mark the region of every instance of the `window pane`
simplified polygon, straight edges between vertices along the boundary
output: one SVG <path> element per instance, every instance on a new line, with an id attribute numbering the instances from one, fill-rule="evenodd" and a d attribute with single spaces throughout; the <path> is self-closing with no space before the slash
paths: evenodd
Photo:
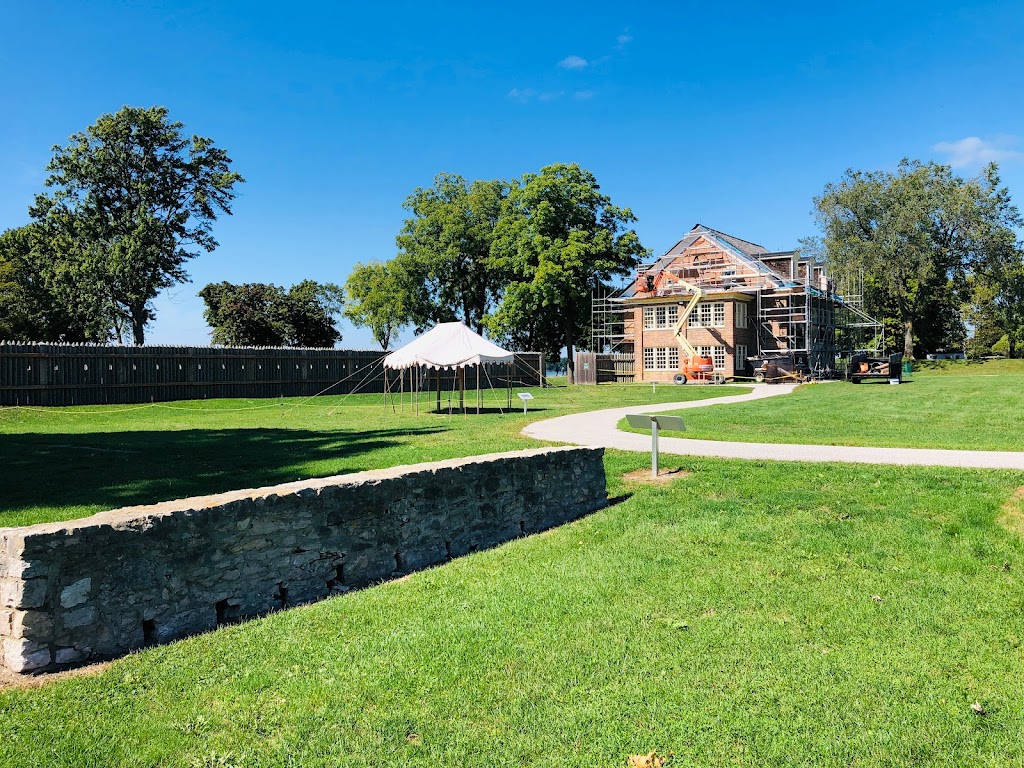
<path id="1" fill-rule="evenodd" d="M 644 329 L 649 330 L 654 328 L 654 311 L 652 307 L 645 307 L 643 312 L 644 320 Z"/>
<path id="2" fill-rule="evenodd" d="M 676 370 L 679 368 L 679 352 L 678 348 L 669 348 L 668 355 L 668 365 L 669 369 Z"/>
<path id="3" fill-rule="evenodd" d="M 654 348 L 644 348 L 644 366 L 645 370 L 652 370 L 654 367 Z"/>
<path id="4" fill-rule="evenodd" d="M 713 321 L 715 327 L 724 327 L 725 323 L 725 307 L 724 303 L 715 303 L 712 305 L 714 314 Z"/>

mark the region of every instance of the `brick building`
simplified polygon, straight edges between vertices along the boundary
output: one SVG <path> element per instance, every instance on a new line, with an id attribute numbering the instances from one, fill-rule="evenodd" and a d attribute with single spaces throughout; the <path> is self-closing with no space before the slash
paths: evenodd
<path id="1" fill-rule="evenodd" d="M 761 246 L 698 224 L 656 262 L 641 266 L 632 283 L 616 295 L 595 304 L 595 349 L 611 348 L 634 353 L 634 380 L 671 381 L 679 372 L 683 351 L 673 333 L 673 327 L 692 292 L 679 281 L 696 285 L 706 294 L 692 313 L 685 334 L 700 356 L 713 358 L 715 370 L 726 377 L 753 375 L 754 363 L 766 357 L 780 360 L 780 368 L 818 377 L 831 377 L 835 366 L 837 317 L 841 323 L 871 327 L 878 324 L 838 296 L 822 265 L 796 251 L 772 252 Z M 601 328 L 614 327 L 614 333 L 603 339 Z"/>

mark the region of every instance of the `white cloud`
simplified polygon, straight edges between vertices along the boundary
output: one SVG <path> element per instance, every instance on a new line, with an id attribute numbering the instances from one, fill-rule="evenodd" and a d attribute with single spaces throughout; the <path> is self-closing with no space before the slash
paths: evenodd
<path id="1" fill-rule="evenodd" d="M 573 97 L 577 100 L 588 100 L 592 99 L 595 94 L 593 90 L 579 90 L 574 92 Z"/>
<path id="2" fill-rule="evenodd" d="M 536 94 L 535 90 L 528 88 L 524 89 L 514 88 L 508 92 L 507 97 L 511 100 L 520 103 L 526 103 L 532 99 Z"/>
<path id="3" fill-rule="evenodd" d="M 506 95 L 509 100 L 523 104 L 529 103 L 534 101 L 541 102 L 550 102 L 558 100 L 564 96 L 564 91 L 540 91 L 530 88 L 512 88 Z"/>
<path id="4" fill-rule="evenodd" d="M 627 33 L 619 34 L 616 39 L 617 43 L 617 48 L 621 49 L 633 40 L 633 36 Z"/>
<path id="5" fill-rule="evenodd" d="M 559 62 L 558 66 L 565 69 L 570 69 L 574 70 L 583 69 L 587 67 L 589 63 L 585 58 L 575 55 L 570 55 Z"/>
<path id="6" fill-rule="evenodd" d="M 990 162 L 1000 162 L 1018 159 L 1024 157 L 1024 153 L 1012 148 L 1020 142 L 1018 138 L 1010 136 L 1000 136 L 987 140 L 974 136 L 951 142 L 940 142 L 934 145 L 933 149 L 938 152 L 949 155 L 948 163 L 955 168 L 972 167 L 984 165 Z"/>

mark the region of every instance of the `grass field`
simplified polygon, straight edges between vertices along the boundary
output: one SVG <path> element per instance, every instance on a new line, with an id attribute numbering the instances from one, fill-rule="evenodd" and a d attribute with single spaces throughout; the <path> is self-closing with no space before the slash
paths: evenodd
<path id="1" fill-rule="evenodd" d="M 754 442 L 802 443 L 836 445 L 1018 451 L 1024 447 L 1024 360 L 1009 360 L 978 364 L 958 364 L 934 365 L 913 375 L 911 381 L 896 387 L 883 382 L 854 385 L 846 382 L 806 385 L 790 395 L 720 408 L 692 409 L 681 413 L 685 418 L 688 432 L 678 435 L 696 439 Z"/>
<path id="2" fill-rule="evenodd" d="M 82 517 L 107 509 L 375 468 L 536 446 L 536 442 L 518 435 L 528 421 L 539 417 L 633 403 L 640 404 L 734 394 L 748 389 L 683 388 L 611 385 L 598 387 L 535 389 L 529 417 L 524 418 L 517 397 L 512 411 L 498 412 L 506 405 L 505 392 L 488 393 L 487 413 L 469 416 L 429 413 L 426 398 L 418 418 L 409 405 L 385 409 L 381 394 L 273 401 L 213 400 L 134 406 L 86 407 L 67 409 L 0 408 L 0 465 L 5 469 L 0 497 L 0 527 Z"/>
<path id="3" fill-rule="evenodd" d="M 1023 765 L 1024 750 L 1024 474 L 1008 472 L 689 459 L 670 460 L 688 474 L 667 485 L 627 483 L 621 476 L 648 465 L 644 455 L 609 452 L 606 462 L 615 505 L 569 525 L 395 581 L 133 655 L 99 672 L 23 690 L 0 690 L 0 765 L 74 768 L 308 766 L 623 766 L 631 754 L 674 754 L 673 766 L 786 766 Z M 378 397 L 274 403 L 217 401 L 137 409 L 0 410 L 0 459 L 8 469 L 2 491 L 4 523 L 73 517 L 112 506 L 535 444 L 517 434 L 528 419 L 518 413 L 463 417 L 385 413 Z M 975 423 L 1000 398 L 1000 423 L 1019 418 L 1019 374 L 962 377 L 947 370 L 918 374 L 908 386 L 818 384 L 777 400 L 686 412 L 688 425 L 706 413 L 743 433 L 752 406 L 778 408 L 772 417 L 796 432 L 812 401 L 837 421 L 861 411 L 884 412 L 908 426 L 904 445 L 940 436 L 940 407 L 985 379 L 996 384 L 961 402 Z M 596 408 L 732 394 L 733 388 L 633 387 L 537 391 L 532 418 Z M 1008 432 L 995 423 L 987 440 L 1005 439 Z"/>
<path id="4" fill-rule="evenodd" d="M 0 692 L 0 765 L 81 768 L 119 766 L 543 766 L 554 768 L 625 766 L 628 754 L 675 753 L 674 766 L 790 766 L 1021 765 L 1024 757 L 1024 589 L 1024 541 L 995 522 L 1023 477 L 1011 473 L 694 460 L 679 464 L 693 474 L 669 486 L 625 485 L 614 479 L 645 464 L 642 456 L 611 454 L 612 492 L 627 500 L 573 524 L 373 588 L 138 654 L 115 663 L 99 675 L 56 682 L 37 689 Z"/>

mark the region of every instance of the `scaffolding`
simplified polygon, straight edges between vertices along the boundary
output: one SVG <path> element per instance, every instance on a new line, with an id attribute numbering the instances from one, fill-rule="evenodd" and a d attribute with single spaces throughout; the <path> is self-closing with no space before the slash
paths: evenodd
<path id="1" fill-rule="evenodd" d="M 837 374 L 838 359 L 856 351 L 878 351 L 882 337 L 882 325 L 858 307 L 846 303 L 841 295 L 813 287 L 808 276 L 803 283 L 794 283 L 783 289 L 756 292 L 758 354 L 762 357 L 769 356 L 790 357 L 794 368 L 816 379 L 832 378 Z"/>
<path id="2" fill-rule="evenodd" d="M 790 278 L 780 274 L 758 260 L 735 261 L 725 258 L 725 254 L 709 252 L 698 255 L 690 264 L 663 267 L 667 274 L 698 285 L 712 298 L 717 294 L 743 294 L 754 299 L 753 319 L 756 329 L 757 357 L 788 361 L 788 368 L 794 372 L 817 379 L 833 378 L 837 373 L 840 358 L 859 351 L 878 353 L 882 338 L 882 324 L 863 311 L 863 278 L 850 283 L 850 300 L 835 291 L 835 285 L 825 277 L 822 265 L 809 261 L 801 261 L 795 255 L 765 254 L 766 258 L 789 263 Z M 597 352 L 634 352 L 634 314 L 632 308 L 623 303 L 622 291 L 602 287 L 592 293 L 591 349 Z M 651 297 L 686 296 L 690 291 L 675 281 L 656 283 L 648 277 L 658 266 L 653 264 L 640 266 L 634 282 Z"/>
<path id="3" fill-rule="evenodd" d="M 628 353 L 633 351 L 633 326 L 632 311 L 614 299 L 622 290 L 604 286 L 592 290 L 591 303 L 591 351 L 598 353 Z"/>

